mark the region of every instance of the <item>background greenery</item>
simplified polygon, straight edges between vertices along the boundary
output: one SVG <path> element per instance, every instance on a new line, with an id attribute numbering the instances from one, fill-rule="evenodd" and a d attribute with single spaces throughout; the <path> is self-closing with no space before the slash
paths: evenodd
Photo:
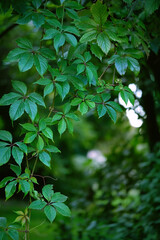
<path id="1" fill-rule="evenodd" d="M 131 127 L 125 114 L 125 108 L 123 113 L 119 113 L 117 121 L 115 125 L 107 116 L 98 119 L 96 114 L 92 110 L 78 122 L 74 122 L 74 136 L 66 133 L 59 139 L 58 133 L 55 140 L 62 153 L 55 156 L 52 161 L 52 171 L 39 165 L 36 171 L 38 175 L 46 176 L 44 181 L 54 185 L 55 190 L 61 192 L 69 197 L 68 203 L 72 212 L 72 217 L 66 220 L 59 215 L 51 226 L 42 213 L 33 211 L 31 221 L 31 229 L 39 225 L 41 225 L 34 229 L 30 239 L 40 238 L 38 239 L 85 240 L 93 239 L 118 240 L 137 240 L 141 239 L 150 240 L 160 240 L 160 190 L 159 186 L 160 180 L 160 153 L 159 149 L 160 143 L 159 127 L 160 123 L 160 64 L 160 60 L 159 49 L 160 45 L 159 16 L 159 1 L 137 1 L 128 0 L 123 1 L 113 0 L 109 3 L 104 1 L 106 5 L 116 12 L 117 16 L 121 16 L 130 20 L 141 19 L 145 25 L 148 41 L 148 47 L 144 52 L 145 56 L 141 61 L 141 71 L 139 76 L 135 77 L 130 73 L 122 80 L 128 83 L 135 83 L 137 87 L 142 90 L 142 98 L 138 99 L 137 105 L 144 107 L 145 116 L 138 116 L 143 119 L 143 125 L 139 128 L 135 128 Z M 16 64 L 8 65 L 3 61 L 9 51 L 15 47 L 15 41 L 17 38 L 27 36 L 36 44 L 42 36 L 40 31 L 33 31 L 33 25 L 18 26 L 12 24 L 15 20 L 9 9 L 5 14 L 1 13 L 0 18 L 0 59 L 1 63 L 0 68 L 0 96 L 12 90 L 11 79 L 18 80 L 24 79 L 27 84 L 32 83 L 37 76 L 34 69 L 24 73 L 20 73 Z M 22 201 L 23 196 L 19 192 L 14 199 L 4 203 L 4 194 L 1 190 L 0 216 L 6 216 L 9 222 L 13 222 L 16 216 L 13 211 L 23 208 L 27 205 L 27 197 Z M 0 120 L 0 129 L 4 129 L 13 132 L 13 129 L 9 117 L 7 107 L 1 107 Z M 9 174 L 10 169 L 6 166 L 0 169 L 0 179 Z M 18 129 L 18 124 L 14 123 L 14 135 L 18 137 L 20 133 Z M 83 1 L 84 6 L 89 7 L 92 3 L 89 1 Z M 43 185 L 44 179 L 38 176 L 40 185 Z M 108 78 L 114 72 L 108 72 L 105 77 Z M 96 155 L 91 158 L 91 151 Z M 103 163 L 98 159 L 106 159 Z M 138 41 L 135 36 L 135 46 Z M 58 0 L 53 2 L 58 5 Z M 99 153 L 94 151 L 99 149 Z M 47 177 L 52 175 L 52 179 Z"/>

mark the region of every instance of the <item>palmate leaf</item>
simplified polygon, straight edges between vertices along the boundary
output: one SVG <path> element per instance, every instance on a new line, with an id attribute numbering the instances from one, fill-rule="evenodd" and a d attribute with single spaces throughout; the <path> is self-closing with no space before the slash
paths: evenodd
<path id="1" fill-rule="evenodd" d="M 58 126 L 58 131 L 61 136 L 65 131 L 66 129 L 66 122 L 63 118 L 59 121 Z"/>
<path id="2" fill-rule="evenodd" d="M 80 39 L 81 44 L 82 43 L 85 43 L 93 40 L 96 39 L 97 35 L 97 32 L 94 30 L 90 31 L 89 31 L 83 35 Z"/>
<path id="3" fill-rule="evenodd" d="M 30 94 L 29 95 L 29 99 L 41 106 L 46 107 L 43 99 L 41 95 L 35 92 L 34 92 Z"/>
<path id="4" fill-rule="evenodd" d="M 97 110 L 99 118 L 105 115 L 107 111 L 106 107 L 102 104 L 99 104 L 97 108 Z"/>
<path id="5" fill-rule="evenodd" d="M 39 51 L 42 56 L 51 60 L 55 60 L 56 58 L 55 53 L 52 49 L 46 48 L 41 48 Z"/>
<path id="6" fill-rule="evenodd" d="M 115 124 L 117 117 L 117 113 L 116 112 L 111 106 L 107 105 L 106 106 L 107 112 L 109 116 Z"/>
<path id="7" fill-rule="evenodd" d="M 65 202 L 66 201 L 68 197 L 64 195 L 59 192 L 57 192 L 53 194 L 51 201 L 54 202 Z"/>
<path id="8" fill-rule="evenodd" d="M 32 143 L 36 137 L 37 135 L 38 134 L 34 132 L 30 132 L 26 134 L 24 139 L 24 143 L 28 144 L 26 143 Z"/>
<path id="9" fill-rule="evenodd" d="M 26 53 L 28 51 L 25 49 L 20 48 L 16 48 L 14 49 L 11 51 L 10 51 L 5 60 L 7 62 L 12 62 L 16 61 L 20 58 L 22 54 Z"/>
<path id="10" fill-rule="evenodd" d="M 22 191 L 25 195 L 26 196 L 30 190 L 30 185 L 28 181 L 24 180 L 19 180 L 19 184 Z"/>
<path id="11" fill-rule="evenodd" d="M 20 38 L 16 40 L 18 46 L 24 49 L 28 49 L 28 50 L 33 48 L 32 43 L 30 42 L 31 41 L 26 38 Z"/>
<path id="12" fill-rule="evenodd" d="M 24 103 L 25 107 L 25 110 L 31 119 L 33 122 L 37 114 L 37 105 L 32 101 L 28 99 L 26 99 Z"/>
<path id="13" fill-rule="evenodd" d="M 59 48 L 59 47 L 63 46 L 65 42 L 65 38 L 64 34 L 58 33 L 54 38 L 54 47 L 56 51 L 57 53 Z"/>
<path id="14" fill-rule="evenodd" d="M 61 215 L 65 216 L 70 217 L 71 215 L 70 209 L 68 208 L 69 207 L 64 204 L 65 203 L 58 202 L 56 203 L 54 203 L 52 204 Z"/>
<path id="15" fill-rule="evenodd" d="M 41 14 L 36 12 L 32 14 L 32 18 L 33 24 L 34 24 L 36 28 L 40 28 L 45 22 L 45 17 Z"/>
<path id="16" fill-rule="evenodd" d="M 53 141 L 53 134 L 52 130 L 48 127 L 43 130 L 42 131 L 42 132 L 44 135 L 45 136 Z"/>
<path id="17" fill-rule="evenodd" d="M 21 168 L 19 166 L 11 164 L 10 167 L 10 168 L 18 177 L 21 173 Z"/>
<path id="18" fill-rule="evenodd" d="M 42 151 L 44 147 L 44 142 L 41 136 L 38 136 L 37 147 L 38 151 Z"/>
<path id="19" fill-rule="evenodd" d="M 34 209 L 39 210 L 43 209 L 46 205 L 47 203 L 41 200 L 38 200 L 34 201 L 30 204 L 29 209 Z"/>
<path id="20" fill-rule="evenodd" d="M 51 157 L 50 156 L 47 152 L 43 151 L 42 150 L 39 154 L 39 158 L 41 162 L 45 165 L 50 168 Z"/>
<path id="21" fill-rule="evenodd" d="M 71 34 L 67 33 L 65 33 L 65 37 L 67 42 L 71 44 L 72 46 L 76 47 L 77 45 L 77 40 L 75 36 Z"/>
<path id="22" fill-rule="evenodd" d="M 14 192 L 15 194 L 16 189 L 17 181 L 13 181 L 11 182 L 5 187 L 5 191 L 6 199 L 7 201 L 12 195 L 13 197 Z"/>

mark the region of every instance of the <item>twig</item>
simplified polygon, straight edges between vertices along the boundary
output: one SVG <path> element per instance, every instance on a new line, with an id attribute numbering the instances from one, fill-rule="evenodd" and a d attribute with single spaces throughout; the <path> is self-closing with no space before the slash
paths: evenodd
<path id="1" fill-rule="evenodd" d="M 108 65 L 105 69 L 101 75 L 98 79 L 101 80 L 101 79 L 105 73 L 111 65 Z"/>

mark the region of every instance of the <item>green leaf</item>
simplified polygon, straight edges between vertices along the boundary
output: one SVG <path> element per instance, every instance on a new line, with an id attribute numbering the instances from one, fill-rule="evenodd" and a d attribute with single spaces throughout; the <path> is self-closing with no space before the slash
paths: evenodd
<path id="1" fill-rule="evenodd" d="M 80 38 L 80 42 L 83 43 L 85 43 L 93 40 L 96 39 L 97 35 L 97 32 L 94 30 L 90 31 L 86 31 L 88 32 L 86 33 Z"/>
<path id="2" fill-rule="evenodd" d="M 53 134 L 52 130 L 48 127 L 43 130 L 42 131 L 42 132 L 45 136 L 53 141 Z"/>
<path id="3" fill-rule="evenodd" d="M 17 48 L 13 49 L 12 51 L 10 51 L 5 60 L 7 62 L 12 62 L 16 61 L 20 58 L 22 54 L 26 53 L 28 51 L 26 49 Z"/>
<path id="4" fill-rule="evenodd" d="M 25 107 L 24 105 L 24 101 L 22 100 L 18 100 L 16 101 L 10 106 L 9 113 L 11 120 L 14 120 L 12 121 L 16 120 L 22 116 L 24 112 Z"/>
<path id="5" fill-rule="evenodd" d="M 91 85 L 93 78 L 93 74 L 92 70 L 88 65 L 86 68 L 86 74 L 88 79 L 89 85 Z"/>
<path id="6" fill-rule="evenodd" d="M 0 151 L 0 166 L 1 166 L 7 163 L 9 160 L 11 156 L 11 148 L 9 147 L 3 147 L 5 148 L 1 148 Z"/>
<path id="7" fill-rule="evenodd" d="M 72 9 L 66 8 L 66 12 L 69 17 L 73 19 L 78 19 L 79 17 L 77 13 L 77 12 Z"/>
<path id="8" fill-rule="evenodd" d="M 109 116 L 113 121 L 115 123 L 117 118 L 117 114 L 115 110 L 111 107 L 107 105 L 106 104 L 107 112 Z"/>
<path id="9" fill-rule="evenodd" d="M 13 101 L 15 101 L 22 97 L 22 95 L 19 95 L 21 94 L 10 92 L 12 93 L 4 94 L 3 96 L 0 100 L 0 104 L 1 106 L 10 105 L 11 104 L 15 102 Z"/>
<path id="10" fill-rule="evenodd" d="M 0 227 L 1 227 L 5 228 L 7 225 L 7 219 L 4 217 L 0 217 Z"/>
<path id="11" fill-rule="evenodd" d="M 40 48 L 40 50 L 39 51 L 42 56 L 51 60 L 55 60 L 56 59 L 55 54 L 55 53 L 52 49 L 46 48 Z"/>
<path id="12" fill-rule="evenodd" d="M 136 77 L 140 71 L 140 66 L 137 60 L 131 57 L 127 57 L 128 64 L 128 68 L 135 73 Z"/>
<path id="13" fill-rule="evenodd" d="M 68 197 L 64 195 L 59 192 L 58 192 L 54 193 L 54 195 L 52 197 L 51 201 L 54 202 L 65 202 L 66 201 Z"/>
<path id="14" fill-rule="evenodd" d="M 30 204 L 29 209 L 34 209 L 39 210 L 43 209 L 46 205 L 46 202 L 45 202 L 41 200 L 37 200 L 35 201 L 34 201 Z"/>
<path id="15" fill-rule="evenodd" d="M 21 173 L 21 168 L 19 166 L 11 164 L 10 167 L 10 168 L 18 177 Z"/>
<path id="16" fill-rule="evenodd" d="M 54 47 L 56 51 L 57 53 L 59 48 L 59 47 L 63 46 L 65 42 L 65 38 L 64 34 L 58 33 L 54 38 Z"/>
<path id="17" fill-rule="evenodd" d="M 42 119 L 44 118 L 40 119 L 39 124 L 39 131 L 41 131 L 46 128 L 46 123 L 44 119 Z"/>
<path id="18" fill-rule="evenodd" d="M 71 44 L 72 46 L 76 47 L 77 45 L 77 40 L 75 36 L 71 34 L 67 33 L 65 33 L 65 37 L 67 42 Z"/>
<path id="19" fill-rule="evenodd" d="M 67 206 L 63 203 L 54 203 L 53 205 L 56 209 L 61 215 L 70 217 L 71 215 L 70 209 L 67 207 L 69 206 Z"/>
<path id="20" fill-rule="evenodd" d="M 92 4 L 91 11 L 93 17 L 96 23 L 101 24 L 99 25 L 103 25 L 106 21 L 108 16 L 107 8 L 105 4 L 102 4 L 100 0 L 99 0 L 94 4 Z"/>
<path id="21" fill-rule="evenodd" d="M 46 85 L 44 89 L 44 97 L 52 92 L 53 92 L 54 87 L 53 83 L 49 83 L 51 84 Z"/>
<path id="22" fill-rule="evenodd" d="M 32 68 L 34 60 L 33 55 L 33 54 L 28 52 L 23 54 L 22 54 L 19 61 L 18 66 L 19 66 L 19 70 L 22 72 L 24 72 Z"/>
<path id="23" fill-rule="evenodd" d="M 26 49 L 32 49 L 33 48 L 32 44 L 28 39 L 24 38 L 20 38 L 17 40 L 16 41 L 19 47 Z"/>
<path id="24" fill-rule="evenodd" d="M 85 68 L 85 65 L 83 64 L 78 64 L 77 67 L 77 75 L 81 74 L 80 73 L 84 72 Z"/>
<path id="25" fill-rule="evenodd" d="M 32 3 L 37 10 L 41 5 L 42 3 L 42 0 L 32 0 Z"/>
<path id="26" fill-rule="evenodd" d="M 47 18 L 49 19 L 45 19 L 47 23 L 54 27 L 55 28 L 60 28 L 61 30 L 62 26 L 61 24 L 57 19 L 53 18 Z"/>
<path id="27" fill-rule="evenodd" d="M 66 118 L 67 127 L 70 134 L 73 134 L 73 125 L 71 121 L 72 120 L 70 120 Z"/>
<path id="28" fill-rule="evenodd" d="M 26 134 L 24 139 L 24 143 L 27 143 L 25 144 L 33 142 L 37 135 L 35 132 L 30 132 Z"/>
<path id="29" fill-rule="evenodd" d="M 126 72 L 128 65 L 127 58 L 123 57 L 118 57 L 120 58 L 116 58 L 115 63 L 115 64 L 116 69 L 120 75 L 124 75 Z"/>
<path id="30" fill-rule="evenodd" d="M 79 105 L 82 101 L 82 99 L 80 98 L 75 98 L 71 101 L 71 105 L 74 106 L 75 106 Z"/>
<path id="31" fill-rule="evenodd" d="M 104 54 L 100 48 L 100 47 L 96 45 L 98 44 L 92 44 L 91 46 L 91 50 L 92 54 L 93 54 L 98 58 L 99 58 L 101 61 Z"/>
<path id="32" fill-rule="evenodd" d="M 7 181 L 11 181 L 15 179 L 16 178 L 12 177 L 8 176 L 9 177 L 5 177 L 0 183 L 0 188 L 6 187 L 4 186 L 9 182 Z"/>
<path id="33" fill-rule="evenodd" d="M 47 217 L 51 223 L 52 223 L 56 216 L 56 211 L 54 207 L 50 205 L 48 207 L 47 205 L 44 209 L 44 212 Z"/>
<path id="34" fill-rule="evenodd" d="M 9 144 L 6 142 L 0 142 L 0 148 L 5 147 Z"/>
<path id="35" fill-rule="evenodd" d="M 49 146 L 45 147 L 46 150 L 50 152 L 55 153 L 61 152 L 57 147 L 52 145 L 47 145 Z"/>
<path id="36" fill-rule="evenodd" d="M 0 140 L 11 142 L 12 142 L 12 137 L 11 133 L 5 130 L 0 130 Z"/>
<path id="37" fill-rule="evenodd" d="M 13 229 L 8 229 L 7 234 L 8 232 L 9 237 L 10 236 L 12 240 L 19 240 L 19 232 L 17 230 Z"/>
<path id="38" fill-rule="evenodd" d="M 88 107 L 86 103 L 84 102 L 82 102 L 79 106 L 79 111 L 80 111 L 82 115 L 88 112 Z"/>
<path id="39" fill-rule="evenodd" d="M 24 123 L 26 124 L 20 124 L 22 127 L 28 131 L 35 131 L 36 133 L 37 130 L 35 126 L 33 124 L 29 123 Z"/>
<path id="40" fill-rule="evenodd" d="M 58 131 L 61 136 L 65 131 L 66 129 L 66 123 L 64 119 L 63 118 L 59 121 L 58 126 Z"/>
<path id="41" fill-rule="evenodd" d="M 54 193 L 53 189 L 53 185 L 47 184 L 49 185 L 45 185 L 42 189 L 42 193 L 45 199 L 49 201 L 47 202 L 50 202 L 52 197 Z"/>
<path id="42" fill-rule="evenodd" d="M 24 95 L 27 93 L 27 88 L 25 84 L 23 82 L 19 81 L 12 81 L 12 85 L 14 89 Z"/>
<path id="43" fill-rule="evenodd" d="M 47 58 L 45 58 L 42 56 L 38 54 L 35 54 L 34 57 L 34 64 L 36 68 L 36 69 L 41 76 L 46 72 L 48 67 L 48 63 L 46 59 Z"/>
<path id="44" fill-rule="evenodd" d="M 67 117 L 72 119 L 76 121 L 79 121 L 79 119 L 76 114 L 72 113 L 67 113 L 66 116 Z"/>
<path id="45" fill-rule="evenodd" d="M 24 155 L 24 154 L 18 147 L 14 146 L 13 145 L 12 151 L 12 155 L 18 165 L 20 166 L 22 162 Z"/>
<path id="46" fill-rule="evenodd" d="M 95 108 L 95 102 L 89 101 L 86 100 L 86 104 L 91 108 Z"/>
<path id="47" fill-rule="evenodd" d="M 117 103 L 113 101 L 109 101 L 108 103 L 107 101 L 107 105 L 109 105 L 116 110 L 116 111 L 121 112 L 123 111 L 120 105 Z"/>
<path id="48" fill-rule="evenodd" d="M 6 199 L 7 200 L 11 197 L 12 197 L 16 190 L 17 181 L 13 181 L 11 182 L 5 187 L 5 191 Z"/>
<path id="49" fill-rule="evenodd" d="M 132 105 L 134 105 L 134 101 L 135 101 L 133 94 L 130 92 L 124 90 L 120 92 L 120 95 L 123 100 L 127 105 L 129 99 L 129 101 L 130 101 Z"/>
<path id="50" fill-rule="evenodd" d="M 37 147 L 38 151 L 39 151 L 43 150 L 44 146 L 44 142 L 41 136 L 38 136 Z"/>
<path id="51" fill-rule="evenodd" d="M 45 86 L 53 82 L 51 81 L 53 80 L 51 80 L 47 78 L 43 78 L 39 79 L 39 80 L 35 82 L 35 84 L 44 85 Z"/>
<path id="52" fill-rule="evenodd" d="M 98 45 L 105 54 L 109 54 L 108 53 L 111 47 L 111 44 L 109 39 L 106 33 L 104 32 L 103 32 L 99 34 L 97 38 L 97 41 Z"/>
<path id="53" fill-rule="evenodd" d="M 57 90 L 58 93 L 61 97 L 63 101 L 64 99 L 69 92 L 70 88 L 70 86 L 68 82 L 64 82 L 60 84 L 56 83 L 56 85 L 55 83 Z"/>
<path id="54" fill-rule="evenodd" d="M 28 99 L 26 99 L 24 104 L 25 106 L 25 110 L 31 119 L 33 122 L 37 114 L 37 105 L 32 101 Z"/>
<path id="55" fill-rule="evenodd" d="M 39 94 L 35 92 L 30 94 L 29 95 L 29 99 L 38 104 L 39 105 L 46 107 L 43 99 L 40 94 Z"/>
<path id="56" fill-rule="evenodd" d="M 30 186 L 29 182 L 28 182 L 25 180 L 19 180 L 19 183 L 21 187 L 22 192 L 26 195 L 24 196 L 26 196 L 30 190 Z"/>
<path id="57" fill-rule="evenodd" d="M 58 30 L 54 29 L 50 28 L 52 29 L 47 29 L 43 38 L 43 40 L 47 40 L 52 39 L 60 32 Z"/>
<path id="58" fill-rule="evenodd" d="M 160 1 L 159 0 L 155 0 L 149 1 L 151 0 L 145 0 L 145 10 L 148 15 L 150 15 L 159 8 L 160 4 Z"/>
<path id="59" fill-rule="evenodd" d="M 17 142 L 14 144 L 18 145 L 19 148 L 26 154 L 27 154 L 27 147 L 24 143 L 20 142 Z"/>
<path id="60" fill-rule="evenodd" d="M 107 111 L 106 107 L 102 104 L 99 104 L 97 108 L 97 110 L 99 118 L 105 115 Z"/>
<path id="61" fill-rule="evenodd" d="M 34 24 L 36 28 L 40 28 L 45 22 L 45 18 L 42 14 L 35 12 L 36 13 L 32 13 L 32 18 L 33 24 Z"/>
<path id="62" fill-rule="evenodd" d="M 45 165 L 50 168 L 50 166 L 51 158 L 49 154 L 43 151 L 44 152 L 40 152 L 39 154 L 39 158 L 41 162 Z"/>

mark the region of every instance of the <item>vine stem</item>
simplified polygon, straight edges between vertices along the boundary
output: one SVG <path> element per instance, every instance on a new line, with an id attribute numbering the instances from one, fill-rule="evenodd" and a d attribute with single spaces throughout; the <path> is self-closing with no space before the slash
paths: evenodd
<path id="1" fill-rule="evenodd" d="M 110 67 L 112 65 L 108 65 L 105 69 L 101 75 L 98 79 L 101 80 L 101 79 L 105 73 Z"/>
<path id="2" fill-rule="evenodd" d="M 31 176 L 33 176 L 33 174 L 35 170 L 36 165 L 38 160 L 38 156 L 37 156 L 32 170 Z"/>

